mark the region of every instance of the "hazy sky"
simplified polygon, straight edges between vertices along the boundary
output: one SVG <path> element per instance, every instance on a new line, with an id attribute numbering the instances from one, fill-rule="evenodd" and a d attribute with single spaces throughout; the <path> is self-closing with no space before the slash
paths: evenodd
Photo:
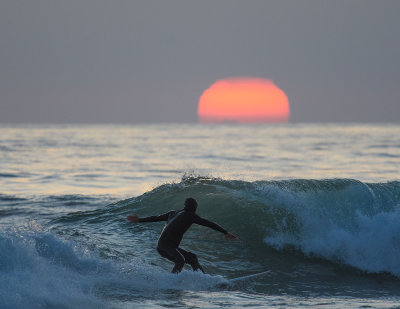
<path id="1" fill-rule="evenodd" d="M 373 121 L 399 122 L 400 115 L 400 0 L 394 0 L 314 0 L 273 1 L 263 0 L 180 0 L 139 1 L 129 0 L 0 0 L 0 122 L 125 123 L 164 122 L 196 122 L 198 98 L 205 89 L 218 79 L 235 76 L 251 76 L 272 79 L 288 96 L 291 106 L 291 122 Z"/>

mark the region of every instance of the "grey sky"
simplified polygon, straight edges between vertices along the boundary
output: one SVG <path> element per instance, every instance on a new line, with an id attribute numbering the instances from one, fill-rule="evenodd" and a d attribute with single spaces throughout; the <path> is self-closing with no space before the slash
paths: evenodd
<path id="1" fill-rule="evenodd" d="M 400 1 L 337 0 L 331 1 L 203 0 L 160 1 L 106 0 L 0 0 L 0 122 L 79 122 L 137 123 L 150 122 L 195 122 L 198 99 L 204 89 L 218 79 L 235 76 L 252 76 L 272 79 L 288 95 L 291 105 L 291 122 L 376 121 L 399 122 L 400 116 Z"/>

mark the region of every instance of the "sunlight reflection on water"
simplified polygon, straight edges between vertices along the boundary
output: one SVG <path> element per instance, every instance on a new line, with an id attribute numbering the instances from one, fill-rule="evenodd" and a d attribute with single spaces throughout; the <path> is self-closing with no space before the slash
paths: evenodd
<path id="1" fill-rule="evenodd" d="M 167 125 L 149 125 L 115 126 L 111 125 L 93 126 L 76 125 L 4 126 L 0 127 L 1 136 L 0 145 L 1 172 L 0 183 L 3 193 L 14 194 L 73 193 L 94 194 L 137 195 L 165 182 L 179 181 L 183 175 L 190 173 L 227 179 L 238 179 L 251 181 L 305 178 L 352 178 L 368 182 L 380 182 L 398 179 L 400 145 L 397 138 L 400 134 L 400 125 L 291 124 L 279 125 L 223 125 L 173 124 Z"/>

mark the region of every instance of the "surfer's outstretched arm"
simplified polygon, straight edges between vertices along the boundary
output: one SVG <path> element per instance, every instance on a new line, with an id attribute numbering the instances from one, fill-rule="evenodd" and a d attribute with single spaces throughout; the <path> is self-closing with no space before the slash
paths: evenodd
<path id="1" fill-rule="evenodd" d="M 137 214 L 132 215 L 127 217 L 127 220 L 133 223 L 150 222 L 167 221 L 169 216 L 171 212 L 170 212 L 157 216 L 148 216 L 150 217 L 139 218 Z"/>
<path id="2" fill-rule="evenodd" d="M 213 222 L 200 217 L 196 215 L 195 214 L 194 222 L 197 224 L 211 228 L 224 234 L 226 239 L 235 240 L 236 238 L 236 236 L 226 230 L 217 224 Z"/>

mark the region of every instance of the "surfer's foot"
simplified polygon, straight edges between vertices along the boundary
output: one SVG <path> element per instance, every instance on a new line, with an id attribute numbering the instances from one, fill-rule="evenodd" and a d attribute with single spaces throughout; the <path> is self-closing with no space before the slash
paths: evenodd
<path id="1" fill-rule="evenodd" d="M 173 273 L 177 274 L 181 272 L 184 265 L 184 263 L 178 263 L 176 264 L 175 265 L 173 269 L 172 272 Z"/>
<path id="2" fill-rule="evenodd" d="M 196 264 L 191 265 L 193 270 L 193 271 L 197 271 L 200 270 L 204 275 L 205 273 L 205 272 L 202 266 L 198 263 Z"/>

